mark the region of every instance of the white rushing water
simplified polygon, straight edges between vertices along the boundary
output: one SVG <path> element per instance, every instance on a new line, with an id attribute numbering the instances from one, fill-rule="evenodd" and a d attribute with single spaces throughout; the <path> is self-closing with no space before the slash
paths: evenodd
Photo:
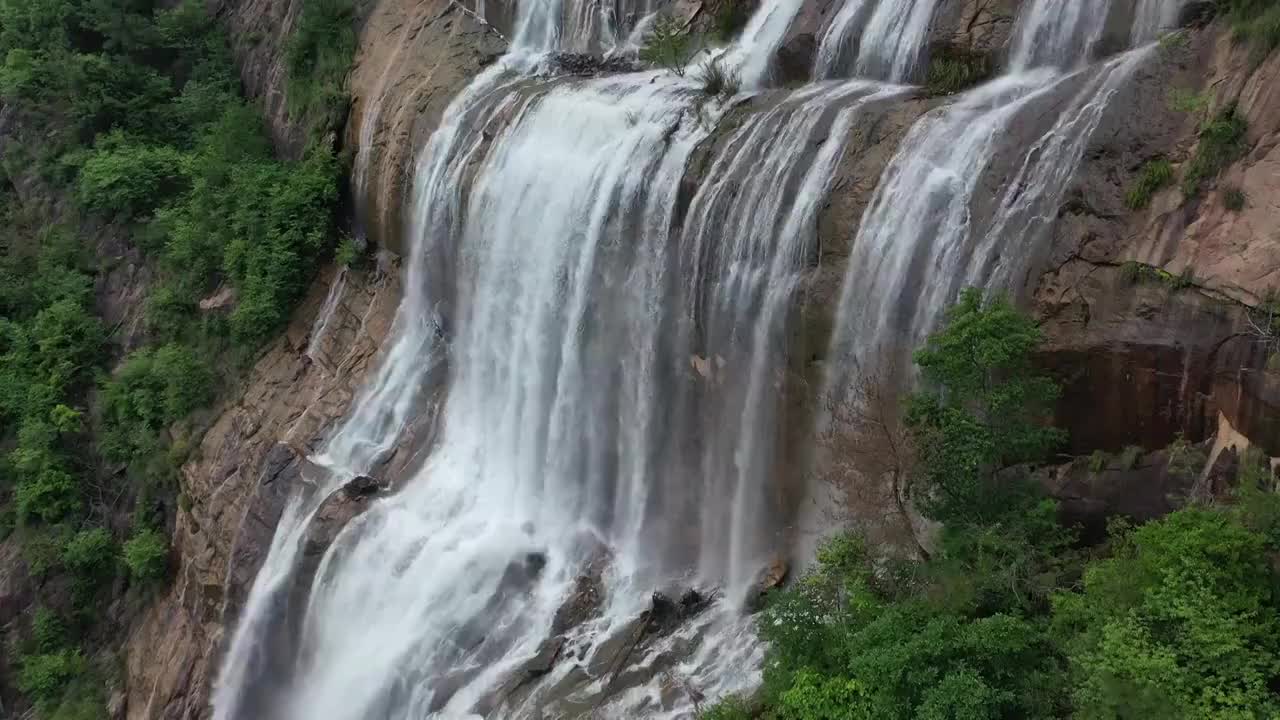
<path id="1" fill-rule="evenodd" d="M 339 271 L 330 285 L 329 289 L 310 331 L 307 348 L 304 352 L 305 356 L 313 361 L 318 359 L 317 352 L 328 332 L 339 304 L 345 293 L 348 270 L 344 267 Z"/>
<path id="2" fill-rule="evenodd" d="M 901 94 L 902 88 L 859 80 L 811 86 L 770 111 L 754 115 L 728 139 L 707 174 L 710 179 L 692 199 L 683 239 L 686 292 L 702 330 L 699 346 L 693 350 L 715 367 L 707 373 L 734 377 L 714 395 L 716 426 L 708 434 L 699 473 L 711 483 L 697 503 L 714 510 L 717 498 L 730 500 L 709 517 L 704 513 L 699 549 L 704 577 L 729 563 L 729 587 L 742 587 L 777 542 L 769 533 L 760 533 L 772 520 L 759 514 L 769 506 L 758 497 L 767 495 L 776 466 L 772 433 L 760 431 L 777 426 L 772 408 L 777 375 L 782 367 L 786 316 L 816 235 L 817 208 L 824 198 L 850 126 L 861 107 Z M 824 118 L 829 124 L 826 139 L 812 156 L 805 152 Z"/>
<path id="3" fill-rule="evenodd" d="M 900 83 L 914 79 L 932 19 L 939 5 L 938 0 L 846 0 L 823 33 L 816 57 L 814 74 L 820 81 L 848 75 L 851 70 L 856 76 Z M 856 45 L 856 56 L 851 50 Z"/>
<path id="4" fill-rule="evenodd" d="M 861 34 L 861 43 L 856 63 L 856 74 L 863 77 L 877 78 L 892 82 L 905 82 L 912 79 L 923 50 L 932 18 L 939 4 L 938 0 L 882 0 Z"/>
<path id="5" fill-rule="evenodd" d="M 404 296 L 379 362 L 290 500 L 231 637 L 213 698 L 215 720 L 413 720 L 467 717 L 540 718 L 539 703 L 560 703 L 569 716 L 597 707 L 608 717 L 690 717 L 694 697 L 663 692 L 656 678 L 613 688 L 612 656 L 658 588 L 720 588 L 721 601 L 631 658 L 636 667 L 669 674 L 708 699 L 758 684 L 762 649 L 740 605 L 757 572 L 790 541 L 785 493 L 777 486 L 787 419 L 780 396 L 791 310 L 816 255 L 817 219 L 858 118 L 905 92 L 894 84 L 914 74 L 937 1 L 848 2 L 837 20 L 858 31 L 858 56 L 835 48 L 829 72 L 849 61 L 863 79 L 821 82 L 773 98 L 707 103 L 692 81 L 657 71 L 570 81 L 545 77 L 537 51 L 607 47 L 647 7 L 545 0 L 521 5 L 513 54 L 484 71 L 455 99 L 420 154 L 413 185 Z M 1035 255 L 1032 247 L 1010 252 L 1010 238 L 1039 234 L 1110 98 L 1143 58 L 1134 52 L 1068 76 L 1091 52 L 1089 17 L 1049 14 L 1050 0 L 1037 0 L 1019 31 L 1055 49 L 1028 53 L 1014 71 L 926 115 L 907 135 L 881 179 L 856 236 L 841 301 L 834 357 L 869 357 L 883 341 L 911 348 L 962 284 L 1007 282 Z M 1070 86 L 1058 120 L 1025 155 L 992 223 L 976 229 L 969 214 L 977 184 L 1014 117 Z M 385 472 L 397 488 L 345 527 L 316 566 L 303 573 L 302 539 L 321 502 L 354 475 Z M 563 657 L 527 697 L 500 693 L 512 675 L 546 648 L 558 614 L 582 573 L 603 563 L 601 609 L 563 636 Z M 751 88 L 765 84 L 772 57 L 801 5 L 797 0 L 767 0 L 727 55 Z M 340 277 L 312 334 L 322 336 L 343 293 Z M 697 154 L 708 155 L 703 183 L 681 187 Z M 728 117 L 738 124 L 717 135 L 715 126 Z M 763 102 L 747 114 L 733 103 Z"/>
<path id="6" fill-rule="evenodd" d="M 876 0 L 845 0 L 823 32 L 815 58 L 814 77 L 819 80 L 829 80 L 842 74 L 852 47 L 856 45 L 856 38 L 852 37 L 855 28 L 860 28 L 866 23 L 867 15 L 876 8 Z"/>
<path id="7" fill-rule="evenodd" d="M 1087 64 L 1105 30 L 1113 0 L 1084 0 L 1056 1 L 1036 0 L 1019 18 L 1009 62 L 1011 71 L 1016 72 L 1035 67 L 1054 66 L 1067 69 Z"/>
<path id="8" fill-rule="evenodd" d="M 1165 33 L 1174 28 L 1183 9 L 1187 6 L 1188 0 L 1138 0 L 1136 14 L 1131 33 L 1131 44 L 1136 46 L 1157 40 Z"/>

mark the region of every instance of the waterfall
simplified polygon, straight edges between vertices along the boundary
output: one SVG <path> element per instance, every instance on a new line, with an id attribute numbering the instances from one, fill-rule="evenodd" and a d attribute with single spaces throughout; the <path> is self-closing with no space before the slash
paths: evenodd
<path id="1" fill-rule="evenodd" d="M 1005 125 L 1020 109 L 1050 88 L 1054 73 L 1045 70 L 1008 75 L 967 93 L 956 102 L 926 116 L 909 131 L 886 170 L 858 229 L 842 294 L 833 345 L 833 358 L 859 357 L 861 367 L 877 366 L 877 353 L 914 349 L 930 327 L 934 314 L 950 299 L 956 266 L 964 260 L 971 221 L 970 201 L 986 164 L 999 145 Z M 884 357 L 885 362 L 896 364 L 909 362 L 909 355 L 902 353 Z M 872 343 L 891 343 L 891 347 L 879 348 Z"/>
<path id="2" fill-rule="evenodd" d="M 910 367 L 910 350 L 919 346 L 936 325 L 942 311 L 966 285 L 1016 290 L 1014 283 L 1044 250 L 1036 240 L 1055 214 L 1060 198 L 1112 96 L 1148 55 L 1150 47 L 1137 49 L 1098 65 L 1063 74 L 1058 69 L 1085 66 L 1105 22 L 1111 0 L 1072 2 L 1037 0 L 1020 17 L 1010 67 L 1004 76 L 963 95 L 955 103 L 928 114 L 910 130 L 885 172 L 858 230 L 843 289 L 830 353 L 844 364 L 829 376 L 827 392 L 838 391 L 847 381 L 846 368 Z M 1065 92 L 1071 92 L 1054 125 L 1027 149 L 989 224 L 976 226 L 972 211 L 975 190 L 1015 119 L 1060 97 Z"/>
<path id="3" fill-rule="evenodd" d="M 935 12 L 939 4 L 938 0 L 846 0 L 824 33 L 816 56 L 815 75 L 818 79 L 831 79 L 847 72 L 850 61 L 857 76 L 880 79 L 891 82 L 906 82 L 913 78 Z M 855 30 L 859 34 L 858 50 L 855 58 L 849 58 Z"/>
<path id="4" fill-rule="evenodd" d="M 717 446 L 704 453 L 699 475 L 712 481 L 700 502 L 714 507 L 714 498 L 730 499 L 722 518 L 703 525 L 700 544 L 701 564 L 705 575 L 728 562 L 730 587 L 742 586 L 767 553 L 769 518 L 760 513 L 768 507 L 761 501 L 774 471 L 773 438 L 760 430 L 776 426 L 771 411 L 772 391 L 782 364 L 786 315 L 816 235 L 816 216 L 853 119 L 863 107 L 903 92 L 901 88 L 857 80 L 844 83 L 811 86 L 769 111 L 753 116 L 729 138 L 707 175 L 711 180 L 701 187 L 691 203 L 682 244 L 685 255 L 686 296 L 704 331 L 698 351 L 714 366 L 707 374 L 728 374 L 737 379 L 732 385 L 725 383 L 715 399 L 717 423 L 706 439 Z M 812 156 L 805 151 L 825 116 L 839 101 L 847 103 L 830 123 L 825 140 Z"/>
<path id="5" fill-rule="evenodd" d="M 312 361 L 318 360 L 316 353 L 328 330 L 345 290 L 348 270 L 344 267 L 340 269 L 330 286 L 328 291 L 310 331 L 307 348 L 303 354 Z"/>
<path id="6" fill-rule="evenodd" d="M 881 2 L 862 34 L 862 42 L 856 64 L 856 75 L 879 78 L 893 82 L 905 82 L 912 78 L 925 43 L 931 20 L 938 5 L 938 0 L 888 0 Z"/>
<path id="7" fill-rule="evenodd" d="M 1138 45 L 1157 40 L 1164 33 L 1172 29 L 1175 25 L 1183 8 L 1187 5 L 1188 0 L 1138 0 L 1134 22 L 1131 35 L 1131 44 Z"/>
<path id="8" fill-rule="evenodd" d="M 632 634 L 654 591 L 691 587 L 723 593 L 711 608 L 630 659 L 643 673 L 677 673 L 709 697 L 758 684 L 762 648 L 740 606 L 757 573 L 789 540 L 787 488 L 779 486 L 788 329 L 796 297 L 816 258 L 816 220 L 858 119 L 907 92 L 895 84 L 913 76 L 938 2 L 847 0 L 822 42 L 832 76 L 851 54 L 848 34 L 860 27 L 854 79 L 709 102 L 690 80 L 655 71 L 582 79 L 548 78 L 539 52 L 607 46 L 641 7 L 544 0 L 521 4 L 512 52 L 478 76 L 452 103 L 417 159 L 407 232 L 405 295 L 376 368 L 342 421 L 305 468 L 232 633 L 213 698 L 215 720 L 340 720 L 542 716 L 541 703 L 563 702 L 568 716 L 603 707 L 604 717 L 689 717 L 694 700 L 670 697 L 644 678 L 613 689 L 612 652 Z M 920 339 L 961 284 L 1015 276 L 1035 248 L 1008 250 L 1011 236 L 1038 234 L 1110 97 L 1143 57 L 1137 52 L 1067 75 L 1088 57 L 1091 16 L 1050 14 L 1049 0 L 1038 0 L 1019 30 L 1060 49 L 1030 53 L 1014 71 L 931 112 L 912 128 L 882 176 L 857 233 L 841 297 L 833 357 L 869 357 L 881 343 Z M 969 209 L 978 183 L 1016 116 L 1070 91 L 1059 121 L 1029 149 L 992 222 L 976 228 Z M 298 572 L 308 525 L 326 499 L 355 474 L 387 474 L 394 488 L 341 530 L 311 575 Z M 800 0 L 766 0 L 726 55 L 753 90 L 763 86 L 773 54 L 801 6 Z M 600 604 L 590 619 L 557 631 L 557 617 L 588 567 L 600 572 Z M 566 658 L 520 698 L 503 690 L 550 643 Z"/>
<path id="9" fill-rule="evenodd" d="M 1033 67 L 1054 66 L 1069 69 L 1076 65 L 1088 63 L 1094 47 L 1101 38 L 1107 22 L 1112 0 L 1073 0 L 1069 2 L 1038 0 L 1019 19 L 1009 63 L 1011 70 L 1018 71 Z"/>
<path id="10" fill-rule="evenodd" d="M 517 13 L 512 47 L 517 50 L 532 51 L 559 50 L 573 52 L 592 52 L 614 49 L 640 19 L 657 9 L 658 0 L 617 0 L 608 3 L 595 0 L 530 0 L 517 3 Z"/>
<path id="11" fill-rule="evenodd" d="M 761 88 L 768 81 L 774 54 L 782 42 L 786 33 L 803 3 L 803 0 L 766 0 L 751 17 L 737 42 L 727 53 L 730 66 L 736 67 L 744 88 L 752 90 Z"/>
<path id="12" fill-rule="evenodd" d="M 826 28 L 821 38 L 815 60 L 814 77 L 819 80 L 827 80 L 838 76 L 846 63 L 853 44 L 852 29 L 860 27 L 866 22 L 865 14 L 875 6 L 875 0 L 846 0 Z"/>

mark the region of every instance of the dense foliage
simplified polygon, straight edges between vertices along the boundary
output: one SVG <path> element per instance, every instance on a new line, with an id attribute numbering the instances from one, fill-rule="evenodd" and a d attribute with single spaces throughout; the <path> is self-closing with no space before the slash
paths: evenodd
<path id="1" fill-rule="evenodd" d="M 918 559 L 874 557 L 855 532 L 833 538 L 820 552 L 816 564 L 791 588 L 774 594 L 759 621 L 760 632 L 771 643 L 759 698 L 729 698 L 702 713 L 713 720 L 1032 720 L 1040 718 L 1141 719 L 1260 719 L 1280 716 L 1280 582 L 1273 561 L 1280 549 L 1280 497 L 1271 492 L 1272 475 L 1260 456 L 1245 455 L 1234 503 L 1210 507 L 1193 506 L 1137 528 L 1117 522 L 1107 545 L 1084 549 L 1071 531 L 1058 525 L 1056 509 L 1017 468 L 1051 450 L 1062 437 L 1046 425 L 1046 404 L 1057 396 L 1053 384 L 1033 371 L 1029 361 L 1041 338 L 1034 325 L 1003 301 L 987 301 L 968 291 L 948 316 L 946 325 L 916 356 L 926 387 L 909 399 L 907 427 L 918 454 L 914 481 L 918 507 L 943 525 L 930 556 Z M 1171 463 L 1203 465 L 1205 459 L 1185 444 L 1170 451 Z"/>
<path id="2" fill-rule="evenodd" d="M 168 561 L 167 513 L 173 510 L 176 471 L 198 429 L 188 420 L 285 321 L 319 261 L 335 249 L 334 215 L 341 169 L 325 137 L 346 110 L 341 90 L 356 41 L 350 0 L 308 3 L 286 48 L 291 100 L 312 141 L 297 162 L 276 159 L 258 110 L 245 102 L 228 41 L 199 0 L 0 0 L 0 98 L 24 141 L 6 143 L 0 180 L 0 534 L 17 533 L 31 573 L 56 591 L 43 593 L 27 638 L 10 644 L 16 683 L 44 720 L 102 717 L 101 674 L 112 665 L 94 652 L 105 632 L 104 597 L 122 576 L 140 593 L 166 577 Z M 95 288 L 121 244 L 142 250 L 153 281 L 147 302 L 143 345 L 121 359 L 119 337 L 96 316 Z M 224 298 L 201 310 L 202 299 Z"/>

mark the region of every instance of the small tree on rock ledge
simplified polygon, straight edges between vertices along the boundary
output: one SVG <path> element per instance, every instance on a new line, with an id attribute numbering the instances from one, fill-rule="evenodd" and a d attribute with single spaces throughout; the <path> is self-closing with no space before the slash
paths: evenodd
<path id="1" fill-rule="evenodd" d="M 692 54 L 692 42 L 690 36 L 677 19 L 665 14 L 656 18 L 647 36 L 645 45 L 640 51 L 639 56 L 641 60 L 670 70 L 678 76 L 683 77 Z"/>
<path id="2" fill-rule="evenodd" d="M 948 311 L 944 328 L 932 336 L 914 358 L 922 371 L 927 388 L 910 396 L 905 421 L 918 457 L 912 488 L 922 510 L 932 518 L 948 524 L 990 523 L 1016 505 L 1011 494 L 1025 492 L 1025 483 L 1000 482 L 996 472 L 1014 465 L 1041 460 L 1065 439 L 1065 434 L 1046 422 L 1061 391 L 1051 379 L 1035 372 L 1030 357 L 1043 338 L 1036 324 L 1002 297 L 985 301 L 981 290 L 965 289 L 956 305 Z"/>

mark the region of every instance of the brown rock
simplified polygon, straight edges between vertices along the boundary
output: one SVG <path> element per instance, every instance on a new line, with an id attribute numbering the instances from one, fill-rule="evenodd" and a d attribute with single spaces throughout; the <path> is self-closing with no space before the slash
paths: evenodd
<path id="1" fill-rule="evenodd" d="M 224 285 L 211 295 L 200 300 L 198 304 L 199 309 L 206 312 L 216 310 L 224 310 L 234 305 L 236 301 L 236 294 L 234 288 L 229 285 Z"/>
<path id="2" fill-rule="evenodd" d="M 782 587 L 789 573 L 789 564 L 783 556 L 777 554 L 759 571 L 746 600 L 745 605 L 749 612 L 757 612 L 763 609 L 765 599 L 770 592 Z"/>

